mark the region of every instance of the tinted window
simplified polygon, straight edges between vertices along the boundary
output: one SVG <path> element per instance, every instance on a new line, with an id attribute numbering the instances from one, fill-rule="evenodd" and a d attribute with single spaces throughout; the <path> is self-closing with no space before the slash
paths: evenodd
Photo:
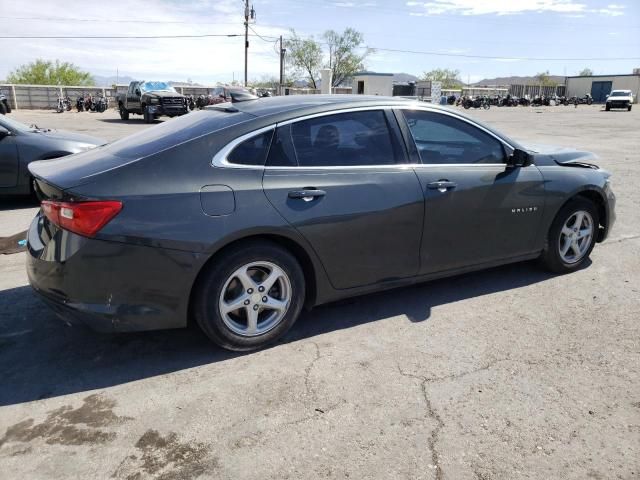
<path id="1" fill-rule="evenodd" d="M 227 157 L 228 163 L 247 165 L 254 165 L 261 166 L 265 165 L 266 158 L 273 134 L 273 129 L 266 132 L 258 135 L 257 135 L 246 140 L 235 147 Z"/>
<path id="2" fill-rule="evenodd" d="M 297 162 L 296 157 L 291 140 L 291 125 L 287 125 L 277 128 L 272 141 L 266 165 L 269 166 L 297 166 Z"/>
<path id="3" fill-rule="evenodd" d="M 346 166 L 395 164 L 394 150 L 391 137 L 383 111 L 361 111 L 329 115 L 293 123 L 291 129 L 291 136 L 298 162 L 301 167 L 308 166 Z"/>
<path id="4" fill-rule="evenodd" d="M 501 142 L 473 125 L 447 115 L 430 112 L 408 110 L 403 112 L 421 157 L 422 163 L 429 164 L 444 164 L 503 163 L 505 158 L 504 150 Z"/>

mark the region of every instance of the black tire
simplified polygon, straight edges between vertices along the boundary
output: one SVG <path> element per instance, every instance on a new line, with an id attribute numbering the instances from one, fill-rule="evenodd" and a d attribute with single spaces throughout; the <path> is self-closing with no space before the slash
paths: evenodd
<path id="1" fill-rule="evenodd" d="M 554 220 L 549 231 L 547 239 L 547 245 L 540 258 L 542 265 L 549 270 L 556 273 L 568 273 L 580 269 L 588 259 L 595 245 L 599 229 L 599 217 L 598 210 L 592 201 L 584 198 L 574 198 L 561 208 Z M 560 244 L 561 232 L 566 222 L 578 211 L 584 211 L 590 213 L 593 223 L 593 230 L 588 247 L 582 257 L 577 261 L 570 263 L 564 261 L 561 256 L 560 251 Z"/>
<path id="2" fill-rule="evenodd" d="M 195 289 L 191 307 L 194 316 L 198 324 L 207 336 L 220 347 L 234 351 L 249 351 L 262 348 L 277 341 L 291 328 L 297 319 L 303 306 L 305 295 L 305 280 L 303 272 L 295 257 L 286 250 L 271 242 L 265 241 L 252 241 L 231 248 L 213 262 L 202 272 Z M 223 287 L 236 270 L 252 262 L 270 262 L 280 268 L 288 277 L 291 286 L 289 306 L 283 318 L 265 333 L 253 336 L 247 336 L 236 333 L 224 322 L 218 306 Z"/>
<path id="3" fill-rule="evenodd" d="M 4 115 L 8 113 L 7 107 L 3 101 L 0 101 L 0 114 Z"/>
<path id="4" fill-rule="evenodd" d="M 144 122 L 147 124 L 149 124 L 153 122 L 153 116 L 149 111 L 147 106 L 143 107 L 143 114 Z"/>
<path id="5" fill-rule="evenodd" d="M 129 113 L 126 109 L 123 104 L 120 104 L 119 107 L 120 118 L 125 121 L 129 120 Z"/>
<path id="6" fill-rule="evenodd" d="M 632 105 L 628 105 L 628 111 L 631 111 L 632 109 Z"/>
<path id="7" fill-rule="evenodd" d="M 606 111 L 610 111 L 611 108 L 609 104 L 606 104 L 605 109 Z"/>

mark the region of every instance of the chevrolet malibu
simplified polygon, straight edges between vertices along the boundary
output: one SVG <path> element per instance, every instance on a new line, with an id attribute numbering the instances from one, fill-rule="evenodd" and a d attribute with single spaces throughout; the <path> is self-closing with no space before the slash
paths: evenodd
<path id="1" fill-rule="evenodd" d="M 458 112 L 411 101 L 380 97 L 315 96 L 281 97 L 220 104 L 165 123 L 123 139 L 71 157 L 29 165 L 42 206 L 29 228 L 27 272 L 32 286 L 69 324 L 79 320 L 101 331 L 129 331 L 184 327 L 192 317 L 216 344 L 231 350 L 252 350 L 276 341 L 290 329 L 304 308 L 352 296 L 509 263 L 535 259 L 556 273 L 572 272 L 584 266 L 596 242 L 604 241 L 613 225 L 615 200 L 607 172 L 592 164 L 594 155 L 572 149 L 523 145 Z"/>

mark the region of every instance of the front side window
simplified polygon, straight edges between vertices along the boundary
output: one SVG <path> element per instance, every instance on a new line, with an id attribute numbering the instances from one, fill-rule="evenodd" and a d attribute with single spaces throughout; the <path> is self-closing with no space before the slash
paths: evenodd
<path id="1" fill-rule="evenodd" d="M 505 163 L 505 153 L 502 143 L 491 135 L 468 123 L 450 116 L 434 112 L 411 110 L 405 110 L 403 112 L 421 158 L 422 164 L 488 164 Z"/>
<path id="2" fill-rule="evenodd" d="M 264 166 L 271 142 L 273 134 L 273 130 L 268 131 L 254 136 L 244 141 L 235 147 L 227 157 L 227 161 L 233 164 L 259 166 Z"/>
<path id="3" fill-rule="evenodd" d="M 351 112 L 328 115 L 293 123 L 291 127 L 291 137 L 299 167 L 305 167 L 385 165 L 396 163 L 392 138 L 387 123 L 384 112 L 380 110 Z"/>

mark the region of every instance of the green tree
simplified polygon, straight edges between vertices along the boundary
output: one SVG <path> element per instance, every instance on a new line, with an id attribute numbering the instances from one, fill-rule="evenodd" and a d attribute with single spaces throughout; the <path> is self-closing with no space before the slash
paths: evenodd
<path id="1" fill-rule="evenodd" d="M 24 84 L 89 86 L 94 85 L 94 80 L 88 72 L 83 72 L 72 63 L 55 60 L 56 62 L 38 59 L 33 62 L 19 67 L 8 75 L 7 79 L 7 83 Z"/>
<path id="2" fill-rule="evenodd" d="M 459 77 L 459 70 L 447 69 L 435 69 L 428 72 L 424 72 L 421 79 L 424 80 L 438 81 L 442 83 L 442 88 L 448 89 L 453 88 L 460 86 L 462 82 Z"/>
<path id="3" fill-rule="evenodd" d="M 333 30 L 329 30 L 324 33 L 323 37 L 329 49 L 327 68 L 332 69 L 332 86 L 337 86 L 356 73 L 364 69 L 364 61 L 368 55 L 375 50 L 364 47 L 364 38 L 361 33 L 351 28 L 346 28 L 343 33 L 339 33 Z M 357 53 L 357 49 L 365 48 L 361 53 Z"/>
<path id="4" fill-rule="evenodd" d="M 590 68 L 586 67 L 580 71 L 578 75 L 581 76 L 593 76 L 593 72 Z"/>
<path id="5" fill-rule="evenodd" d="M 290 38 L 284 43 L 287 50 L 288 65 L 292 71 L 293 75 L 306 77 L 313 88 L 317 88 L 316 80 L 319 76 L 319 71 L 322 65 L 322 48 L 319 42 L 312 38 L 304 39 L 299 37 L 292 28 Z"/>
<path id="6" fill-rule="evenodd" d="M 552 86 L 558 84 L 552 80 L 549 75 L 549 71 L 547 69 L 547 71 L 536 74 L 535 77 L 541 85 L 546 86 Z"/>

